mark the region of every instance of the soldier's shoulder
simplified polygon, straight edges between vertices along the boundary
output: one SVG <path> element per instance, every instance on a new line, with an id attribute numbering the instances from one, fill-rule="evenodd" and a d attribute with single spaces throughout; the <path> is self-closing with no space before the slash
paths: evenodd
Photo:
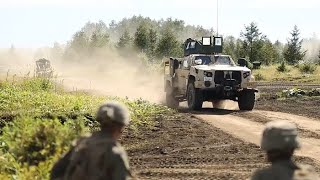
<path id="1" fill-rule="evenodd" d="M 110 152 L 109 157 L 110 155 L 112 159 L 120 160 L 124 161 L 128 161 L 128 157 L 126 152 L 124 148 L 122 147 L 120 143 L 116 142 L 112 144 L 111 145 L 110 143 L 108 148 L 111 148 L 109 152 Z"/>
<path id="2" fill-rule="evenodd" d="M 297 169 L 294 173 L 294 175 L 295 179 L 299 180 L 300 179 L 310 180 L 309 179 L 319 180 L 320 178 L 314 167 L 310 165 L 306 164 L 299 164 L 297 165 L 299 169 Z"/>
<path id="3" fill-rule="evenodd" d="M 126 151 L 125 150 L 120 143 L 116 142 L 112 144 L 112 152 L 117 155 L 126 155 Z"/>
<path id="4" fill-rule="evenodd" d="M 89 133 L 82 136 L 78 139 L 72 142 L 73 146 L 85 145 L 88 146 L 94 146 L 104 144 L 104 145 L 108 144 L 112 146 L 114 146 L 116 142 L 110 137 L 102 135 L 101 134 L 101 133 Z"/>
<path id="5" fill-rule="evenodd" d="M 116 143 L 112 148 L 111 154 L 112 158 L 110 158 L 114 160 L 115 164 L 123 164 L 128 171 L 130 171 L 129 168 L 130 170 L 129 164 L 129 160 L 126 152 L 124 148 L 118 143 Z"/>
<path id="6" fill-rule="evenodd" d="M 92 136 L 92 134 L 91 133 L 87 133 L 85 134 L 79 138 L 75 140 L 73 140 L 72 145 L 72 146 L 76 146 L 84 142 Z"/>

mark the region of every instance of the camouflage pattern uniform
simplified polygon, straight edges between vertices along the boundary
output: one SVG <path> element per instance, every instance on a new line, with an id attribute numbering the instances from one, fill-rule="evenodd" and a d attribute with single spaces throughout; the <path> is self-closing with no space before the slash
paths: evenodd
<path id="1" fill-rule="evenodd" d="M 319 179 L 319 178 L 312 166 L 306 165 L 297 165 L 290 159 L 286 160 L 280 160 L 273 162 L 271 166 L 261 170 L 257 170 L 252 177 L 251 180 L 315 180 Z M 277 150 L 285 150 L 296 149 L 300 147 L 299 143 L 297 139 L 297 129 L 295 125 L 287 121 L 275 121 L 267 123 L 265 130 L 264 128 L 261 144 L 261 148 L 266 151 Z"/>
<path id="2" fill-rule="evenodd" d="M 81 180 L 98 180 L 102 179 L 115 180 L 123 180 L 128 179 L 131 175 L 129 167 L 129 163 L 127 155 L 125 151 L 118 142 L 112 138 L 110 134 L 101 131 L 83 137 L 78 140 L 70 151 L 52 168 L 51 179 Z M 113 122 L 119 123 L 124 126 L 129 124 L 129 117 L 127 109 L 119 104 L 115 103 L 107 103 L 100 107 L 97 113 L 97 121 L 99 121 L 101 125 Z"/>

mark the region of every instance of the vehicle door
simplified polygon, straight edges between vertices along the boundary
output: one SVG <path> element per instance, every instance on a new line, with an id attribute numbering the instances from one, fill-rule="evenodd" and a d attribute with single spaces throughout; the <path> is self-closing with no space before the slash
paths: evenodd
<path id="1" fill-rule="evenodd" d="M 186 91 L 187 87 L 188 77 L 190 69 L 190 67 L 191 57 L 185 57 L 187 58 L 183 58 L 183 60 L 181 62 L 180 66 L 177 70 L 177 75 L 178 87 L 180 93 L 184 93 Z"/>

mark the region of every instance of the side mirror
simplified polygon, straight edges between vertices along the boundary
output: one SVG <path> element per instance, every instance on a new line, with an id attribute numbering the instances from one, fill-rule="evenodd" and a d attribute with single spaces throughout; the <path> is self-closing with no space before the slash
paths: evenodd
<path id="1" fill-rule="evenodd" d="M 202 60 L 200 59 L 198 59 L 194 61 L 196 63 L 194 64 L 201 65 L 202 64 Z"/>
<path id="2" fill-rule="evenodd" d="M 261 65 L 261 62 L 257 61 L 255 61 L 251 64 L 253 64 L 253 69 L 259 69 Z"/>
<path id="3" fill-rule="evenodd" d="M 245 58 L 242 58 L 238 59 L 238 62 L 239 66 L 245 67 L 245 65 L 246 67 L 248 63 L 247 62 Z"/>

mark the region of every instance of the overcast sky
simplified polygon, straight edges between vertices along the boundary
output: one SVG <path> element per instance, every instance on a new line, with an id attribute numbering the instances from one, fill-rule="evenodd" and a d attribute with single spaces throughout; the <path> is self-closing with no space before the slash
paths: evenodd
<path id="1" fill-rule="evenodd" d="M 51 46 L 55 41 L 63 43 L 70 39 L 73 33 L 80 29 L 87 21 L 97 21 L 102 20 L 108 24 L 112 20 L 118 21 L 125 17 L 130 17 L 134 15 L 138 15 L 147 16 L 153 19 L 158 19 L 171 17 L 184 20 L 187 24 L 200 25 L 206 28 L 213 27 L 216 31 L 217 17 L 217 0 L 109 0 L 17 0 L 0 0 L 0 47 L 10 47 L 12 43 L 16 47 L 32 47 Z M 320 0 L 223 0 L 219 0 L 219 33 L 226 35 L 232 35 L 238 37 L 245 24 L 248 24 L 253 21 L 257 22 L 260 29 L 266 35 L 273 41 L 278 39 L 284 42 L 296 23 L 301 31 L 301 36 L 307 38 L 312 37 L 315 33 L 319 38 L 320 34 Z"/>

